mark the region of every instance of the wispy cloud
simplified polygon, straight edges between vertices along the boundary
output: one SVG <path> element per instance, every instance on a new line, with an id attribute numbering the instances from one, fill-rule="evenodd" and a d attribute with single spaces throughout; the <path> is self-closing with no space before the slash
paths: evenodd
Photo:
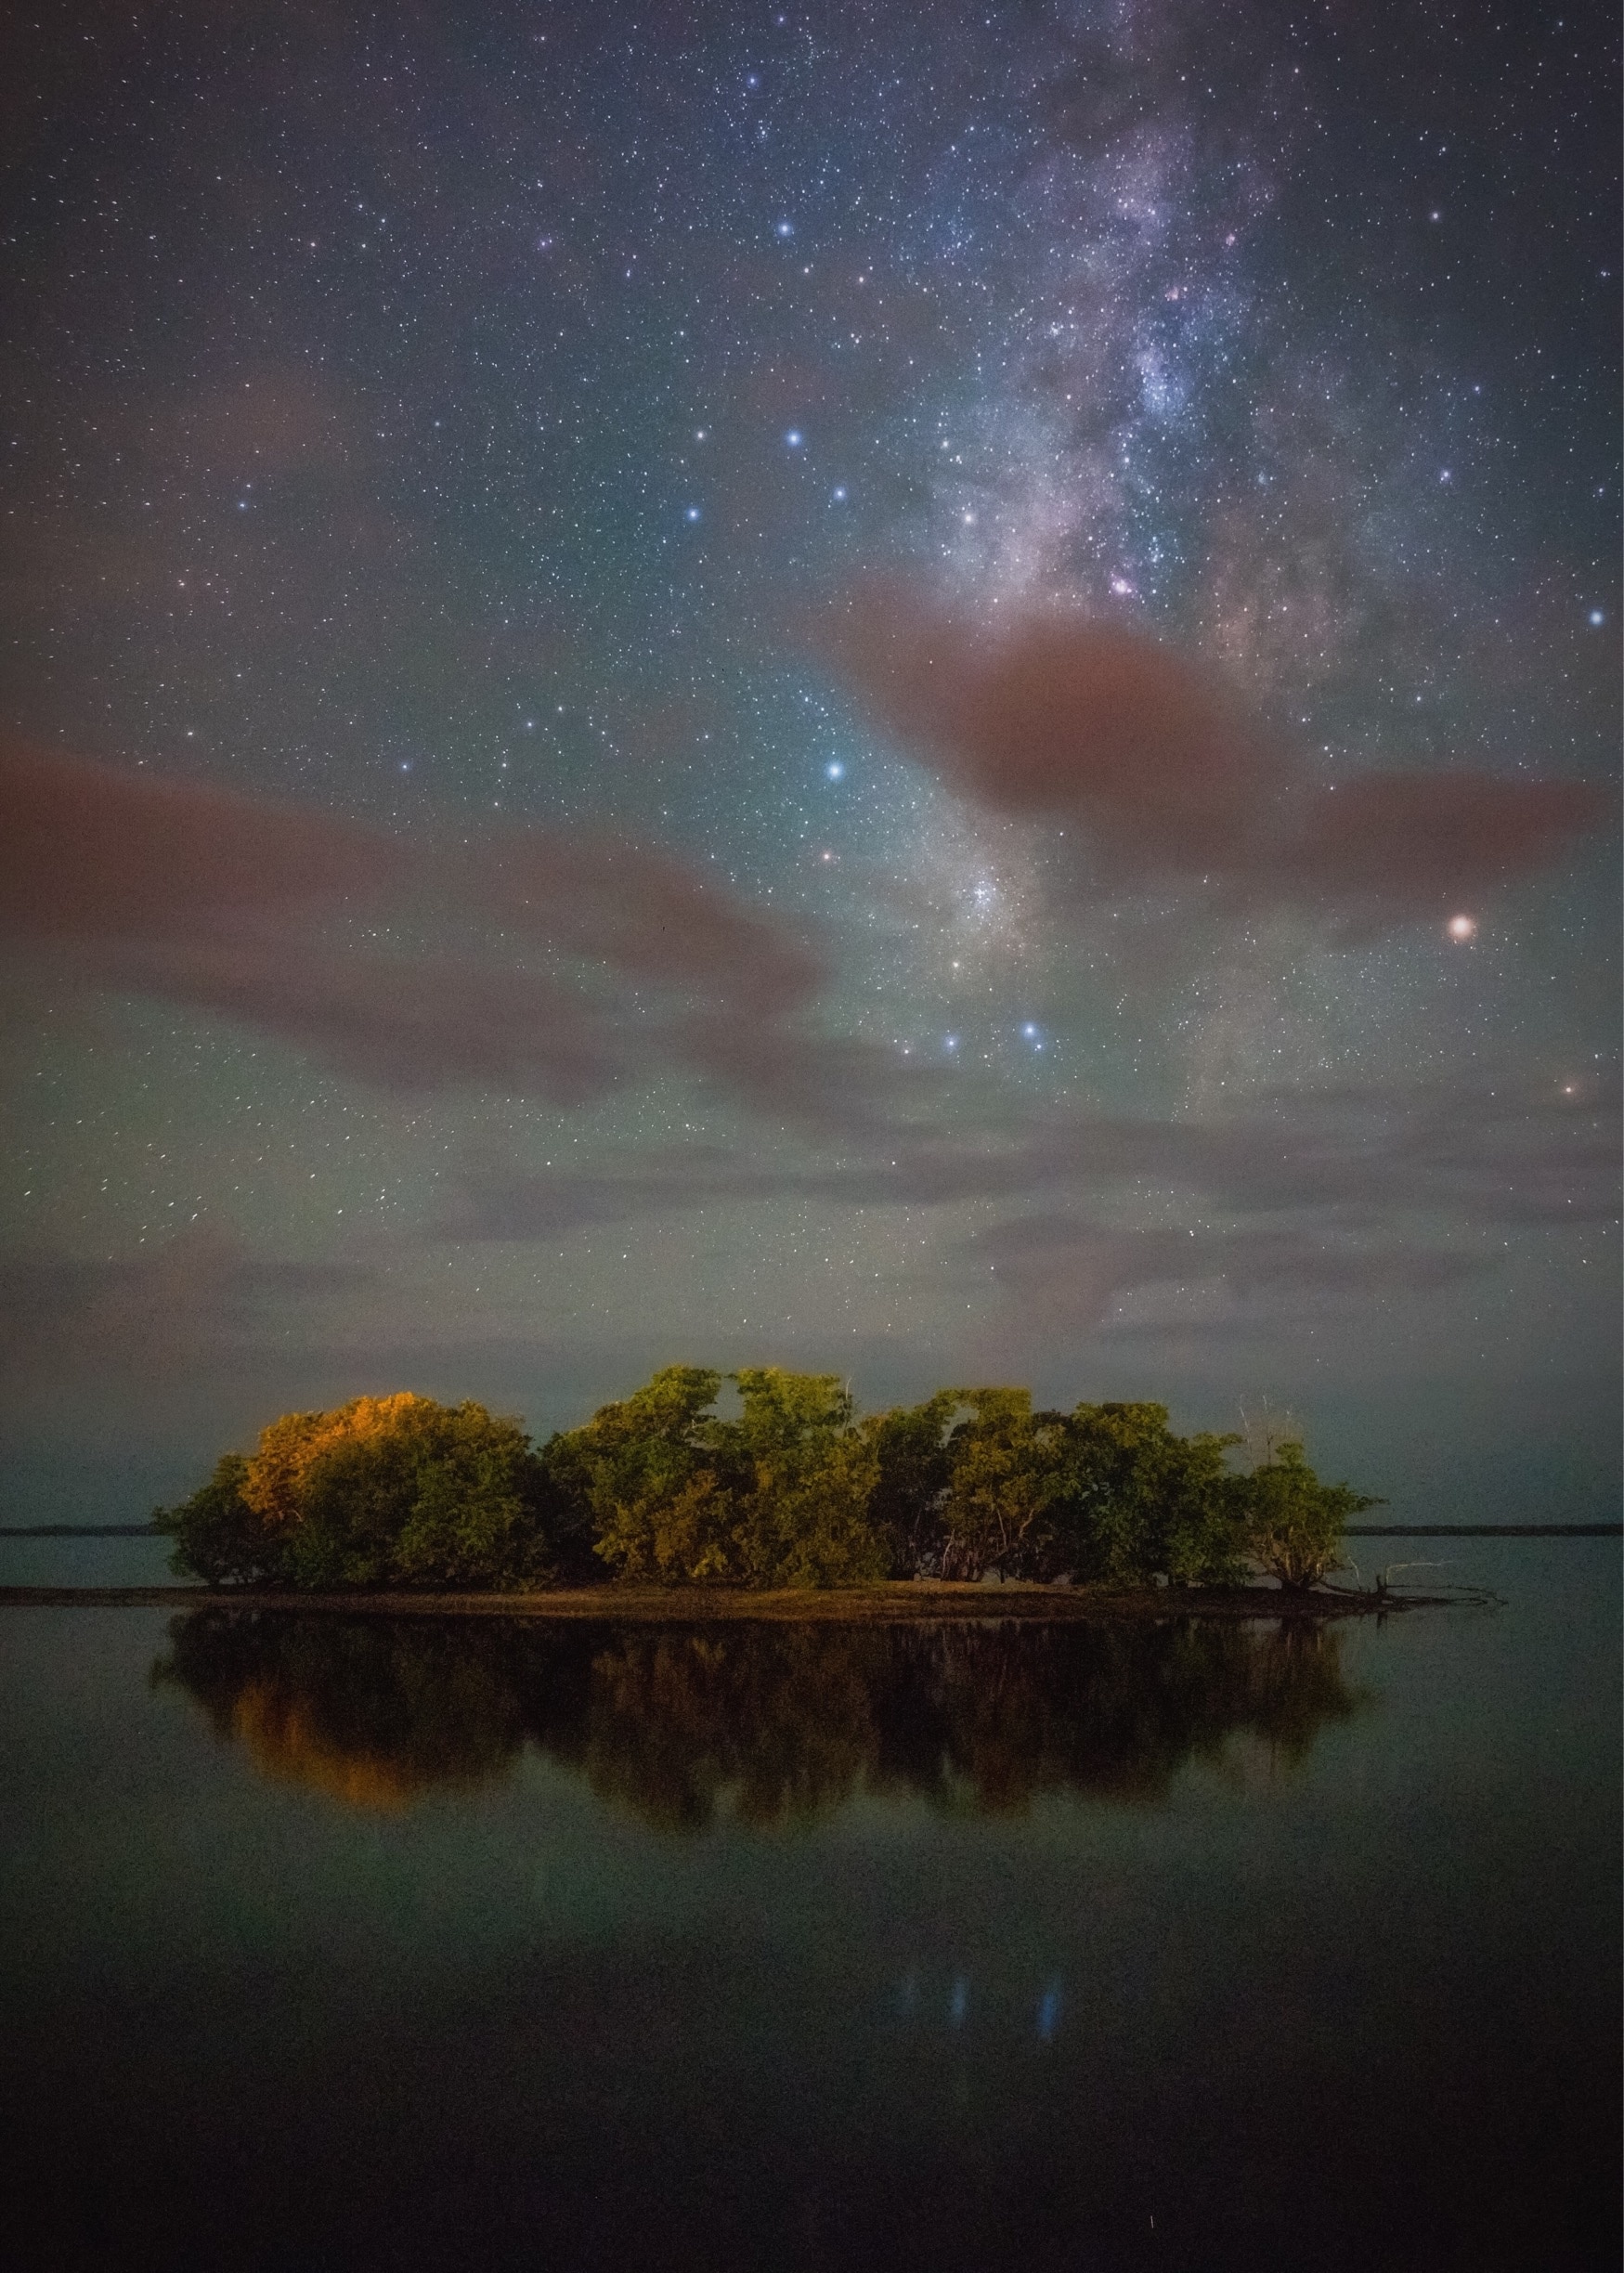
<path id="1" fill-rule="evenodd" d="M 946 1210 L 975 1204 L 1016 1211 L 980 1236 L 1009 1241 L 1011 1254 L 1045 1248 L 1056 1225 L 1060 1251 L 1091 1241 L 1111 1258 L 1111 1274 L 1159 1269 L 1167 1255 L 1261 1279 L 1286 1268 L 1282 1258 L 1313 1256 L 1327 1287 L 1370 1276 L 1374 1234 L 1398 1240 L 1418 1270 L 1441 1239 L 1525 1226 L 1590 1228 L 1618 1214 L 1616 1085 L 1582 1097 L 1503 1081 L 1285 1096 L 1224 1119 L 1168 1122 L 1060 1107 L 1011 1130 L 982 1126 L 945 1133 L 919 1122 L 890 1126 L 881 1144 L 852 1142 L 838 1160 L 803 1151 L 771 1159 L 745 1149 L 701 1143 L 614 1169 L 535 1173 L 502 1162 L 465 1166 L 438 1230 L 447 1237 L 519 1240 L 552 1238 L 579 1225 L 649 1220 L 704 1206 L 789 1200 L 838 1207 Z M 1164 1227 L 1198 1217 L 1197 1233 Z"/>

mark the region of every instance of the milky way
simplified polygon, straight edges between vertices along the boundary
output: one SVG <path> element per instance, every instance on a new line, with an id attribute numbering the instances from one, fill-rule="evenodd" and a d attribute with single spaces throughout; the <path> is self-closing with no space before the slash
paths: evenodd
<path id="1" fill-rule="evenodd" d="M 285 1404 L 410 1383 L 564 1421 L 670 1358 L 838 1366 L 871 1403 L 949 1378 L 1030 1378 L 1047 1395 L 1164 1394 L 1189 1421 L 1279 1394 L 1375 1487 L 1468 1508 L 1549 1485 L 1598 1512 L 1616 1442 L 1618 531 L 1615 30 L 1610 14 L 1150 6 L 595 11 L 487 6 L 334 22 L 344 11 L 88 10 L 32 34 L 8 97 L 5 513 L 6 889 L 13 1497 L 36 1509 L 72 1463 L 171 1483 Z"/>

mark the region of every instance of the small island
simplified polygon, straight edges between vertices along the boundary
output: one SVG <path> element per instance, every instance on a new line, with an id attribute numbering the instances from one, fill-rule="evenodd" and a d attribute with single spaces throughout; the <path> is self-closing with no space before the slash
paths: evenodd
<path id="1" fill-rule="evenodd" d="M 1321 1483 L 1295 1441 L 1274 1444 L 1249 1468 L 1232 1464 L 1238 1435 L 1176 1433 L 1160 1403 L 1080 1403 L 1069 1411 L 1036 1409 L 1025 1388 L 945 1388 L 918 1404 L 860 1416 L 839 1375 L 673 1365 L 579 1426 L 535 1445 L 519 1421 L 406 1392 L 282 1417 L 264 1430 L 253 1453 L 228 1452 L 192 1496 L 152 1518 L 175 1541 L 173 1571 L 255 1605 L 682 1618 L 755 1617 L 887 1618 L 988 1614 L 1019 1617 L 1163 1615 L 1176 1607 L 1230 1616 L 1333 1616 L 1385 1603 L 1385 1590 L 1331 1588 L 1346 1518 L 1376 1503 L 1345 1484 Z"/>

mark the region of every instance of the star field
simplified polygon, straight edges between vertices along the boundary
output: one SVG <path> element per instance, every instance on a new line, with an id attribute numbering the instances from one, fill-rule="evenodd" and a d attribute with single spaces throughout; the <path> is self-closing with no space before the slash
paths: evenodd
<path id="1" fill-rule="evenodd" d="M 16 1292 L 14 1491 L 31 1508 L 96 1404 L 95 1460 L 168 1477 L 284 1405 L 401 1385 L 486 1396 L 551 1426 L 669 1359 L 841 1365 L 867 1403 L 943 1378 L 1031 1378 L 1046 1395 L 1160 1394 L 1222 1422 L 1241 1395 L 1280 1395 L 1385 1490 L 1466 1459 L 1467 1494 L 1524 1479 L 1605 1497 L 1615 1459 L 1618 468 L 1616 25 L 1604 14 L 1169 5 L 588 11 L 483 4 L 453 12 L 88 8 L 19 34 L 4 242 L 5 736 L 71 803 L 129 815 L 130 905 L 113 856 L 11 937 L 6 1253 Z M 276 878 L 214 908 L 164 850 L 183 838 Z M 1121 749 L 1075 740 L 1094 690 L 1125 689 Z M 281 852 L 257 833 L 291 809 L 307 834 Z M 200 800 L 141 818 L 166 784 Z"/>

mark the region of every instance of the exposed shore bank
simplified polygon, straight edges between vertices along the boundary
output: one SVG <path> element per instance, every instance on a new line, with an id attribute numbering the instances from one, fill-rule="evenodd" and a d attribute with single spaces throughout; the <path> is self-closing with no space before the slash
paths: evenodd
<path id="1" fill-rule="evenodd" d="M 500 1617 L 545 1620 L 579 1619 L 686 1625 L 747 1620 L 851 1623 L 895 1623 L 959 1618 L 1059 1622 L 1186 1617 L 1318 1621 L 1448 1604 L 1456 1598 L 1350 1589 L 1293 1592 L 1268 1587 L 1144 1591 L 1126 1592 L 1012 1582 L 998 1584 L 902 1580 L 864 1587 L 772 1591 L 695 1587 L 664 1589 L 582 1588 L 527 1593 L 412 1591 L 311 1593 L 293 1590 L 165 1585 L 124 1587 L 0 1587 L 0 1607 L 143 1607 L 378 1617 Z"/>

